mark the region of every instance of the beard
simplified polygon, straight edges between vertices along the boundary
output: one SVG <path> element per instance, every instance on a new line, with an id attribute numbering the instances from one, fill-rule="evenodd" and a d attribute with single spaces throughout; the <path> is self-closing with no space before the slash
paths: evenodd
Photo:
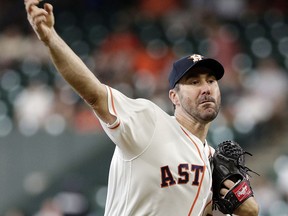
<path id="1" fill-rule="evenodd" d="M 188 114 L 198 121 L 202 123 L 208 123 L 214 120 L 217 116 L 220 110 L 221 98 L 217 100 L 212 97 L 208 95 L 203 95 L 195 102 L 189 100 L 183 103 L 182 102 L 182 106 L 186 112 Z"/>
<path id="2" fill-rule="evenodd" d="M 219 112 L 219 107 L 207 107 L 209 108 L 204 108 L 203 112 L 202 110 L 196 113 L 196 115 L 201 122 L 205 122 L 205 123 L 213 121 L 217 116 Z"/>
<path id="3" fill-rule="evenodd" d="M 197 102 L 198 102 L 198 110 L 197 108 L 199 114 L 198 115 L 202 118 L 199 118 L 206 122 L 210 122 L 214 120 L 217 116 L 219 112 L 220 108 L 220 104 L 221 100 L 220 98 L 217 100 L 212 97 L 208 95 L 205 95 L 201 96 Z"/>

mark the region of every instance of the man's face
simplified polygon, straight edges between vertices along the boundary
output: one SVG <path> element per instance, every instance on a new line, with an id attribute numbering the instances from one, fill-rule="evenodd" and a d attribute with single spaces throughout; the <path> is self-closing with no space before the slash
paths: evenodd
<path id="1" fill-rule="evenodd" d="M 188 115 L 189 118 L 192 118 L 202 123 L 206 123 L 210 122 L 215 119 L 218 113 L 220 108 L 221 100 L 220 90 L 216 79 L 211 70 L 205 68 L 199 67 L 193 69 L 183 77 L 180 80 L 177 85 L 178 90 L 176 90 L 178 98 L 176 105 L 175 103 L 176 109 L 180 109 L 180 110 L 184 115 Z"/>

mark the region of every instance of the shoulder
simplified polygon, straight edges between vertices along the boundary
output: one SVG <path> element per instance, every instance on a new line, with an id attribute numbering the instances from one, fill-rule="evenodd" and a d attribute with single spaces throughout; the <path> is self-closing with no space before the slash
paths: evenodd
<path id="1" fill-rule="evenodd" d="M 126 112 L 132 114 L 131 112 L 137 112 L 146 111 L 155 112 L 155 110 L 159 108 L 158 107 L 155 103 L 150 100 L 143 98 L 131 98 L 127 96 L 123 93 L 118 90 L 111 87 L 107 87 L 108 91 L 108 96 L 109 106 L 114 107 L 115 111 L 120 110 L 118 111 Z"/>

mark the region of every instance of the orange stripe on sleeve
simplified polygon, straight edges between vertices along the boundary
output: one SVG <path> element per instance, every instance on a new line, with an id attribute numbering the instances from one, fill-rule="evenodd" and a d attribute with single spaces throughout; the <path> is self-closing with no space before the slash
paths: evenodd
<path id="1" fill-rule="evenodd" d="M 110 129 L 113 130 L 111 129 L 116 129 L 120 124 L 120 122 L 118 122 L 114 127 L 108 128 Z"/>
<path id="2" fill-rule="evenodd" d="M 108 86 L 110 94 L 111 101 L 112 111 L 113 109 L 113 114 L 117 116 L 117 114 L 114 101 L 113 93 L 111 87 Z M 114 130 L 112 129 L 116 129 L 120 124 L 120 120 L 116 125 L 108 129 Z"/>
<path id="3" fill-rule="evenodd" d="M 111 103 L 114 114 L 116 115 L 117 113 L 115 108 L 114 99 L 111 87 L 109 87 L 110 94 L 111 98 Z"/>

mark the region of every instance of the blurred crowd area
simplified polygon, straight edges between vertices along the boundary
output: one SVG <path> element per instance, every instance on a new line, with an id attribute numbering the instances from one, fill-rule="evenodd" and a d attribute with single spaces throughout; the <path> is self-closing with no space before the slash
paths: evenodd
<path id="1" fill-rule="evenodd" d="M 220 82 L 222 93 L 222 106 L 220 115 L 212 125 L 209 137 L 210 143 L 214 145 L 226 139 L 235 139 L 248 149 L 258 150 L 270 148 L 282 148 L 287 129 L 288 115 L 288 2 L 284 0 L 205 0 L 148 0 L 128 1 L 98 0 L 60 1 L 52 0 L 56 18 L 56 29 L 61 36 L 101 81 L 134 98 L 139 97 L 148 98 L 173 115 L 173 107 L 168 97 L 168 75 L 173 61 L 182 56 L 197 53 L 217 59 L 225 66 L 225 76 Z M 13 130 L 19 130 L 23 135 L 31 137 L 41 130 L 55 136 L 70 130 L 83 134 L 102 130 L 92 111 L 73 91 L 57 73 L 43 44 L 39 42 L 28 23 L 22 1 L 10 0 L 0 0 L 0 137 L 9 136 Z M 261 216 L 288 215 L 288 186 L 285 182 L 288 175 L 288 160 L 285 151 L 267 168 L 256 183 L 255 190 L 261 205 Z M 63 215 L 59 209 L 54 206 L 55 201 L 47 200 L 36 215 Z M 6 216 L 21 216 L 17 212 L 9 211 Z M 51 209 L 50 213 L 44 212 Z"/>

